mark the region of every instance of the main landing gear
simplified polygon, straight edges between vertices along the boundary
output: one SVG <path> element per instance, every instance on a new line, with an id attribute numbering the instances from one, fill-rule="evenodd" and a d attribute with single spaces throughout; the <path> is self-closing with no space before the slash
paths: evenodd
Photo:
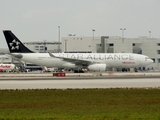
<path id="1" fill-rule="evenodd" d="M 79 70 L 74 70 L 74 73 L 83 73 L 85 72 L 81 69 L 77 69 Z"/>

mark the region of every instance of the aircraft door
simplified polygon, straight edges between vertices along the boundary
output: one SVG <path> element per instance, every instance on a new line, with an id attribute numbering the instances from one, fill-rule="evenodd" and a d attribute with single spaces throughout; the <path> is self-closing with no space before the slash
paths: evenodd
<path id="1" fill-rule="evenodd" d="M 137 62 L 137 66 L 141 66 L 142 62 L 141 64 L 142 59 L 141 61 L 142 58 L 138 56 L 136 56 Z"/>

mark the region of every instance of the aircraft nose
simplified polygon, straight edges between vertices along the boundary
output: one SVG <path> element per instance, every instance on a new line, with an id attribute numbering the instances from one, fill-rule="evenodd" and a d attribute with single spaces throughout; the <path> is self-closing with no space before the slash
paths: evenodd
<path id="1" fill-rule="evenodd" d="M 150 63 L 154 63 L 155 62 L 151 59 L 150 58 Z"/>
<path id="2" fill-rule="evenodd" d="M 151 59 L 152 63 L 154 63 L 153 59 L 152 61 Z"/>

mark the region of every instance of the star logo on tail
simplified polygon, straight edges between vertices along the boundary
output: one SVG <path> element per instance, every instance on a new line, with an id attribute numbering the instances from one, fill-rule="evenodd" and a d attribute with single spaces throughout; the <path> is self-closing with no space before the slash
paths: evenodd
<path id="1" fill-rule="evenodd" d="M 9 42 L 11 49 L 12 50 L 19 50 L 19 44 L 21 44 L 14 39 L 10 44 Z"/>

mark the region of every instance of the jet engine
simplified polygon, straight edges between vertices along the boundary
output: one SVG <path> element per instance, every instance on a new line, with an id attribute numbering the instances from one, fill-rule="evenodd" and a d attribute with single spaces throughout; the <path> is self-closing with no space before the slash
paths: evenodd
<path id="1" fill-rule="evenodd" d="M 92 64 L 88 66 L 88 69 L 91 71 L 105 71 L 106 69 L 106 64 Z"/>

